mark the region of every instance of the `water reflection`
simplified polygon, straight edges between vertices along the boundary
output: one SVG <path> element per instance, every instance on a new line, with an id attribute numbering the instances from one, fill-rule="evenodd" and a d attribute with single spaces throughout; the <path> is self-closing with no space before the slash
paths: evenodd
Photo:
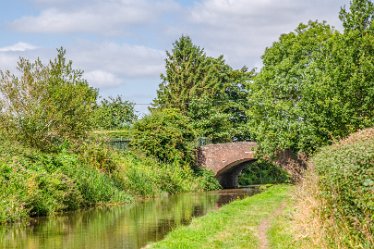
<path id="1" fill-rule="evenodd" d="M 37 219 L 33 225 L 27 227 L 18 225 L 0 226 L 0 248 L 9 249 L 15 248 L 24 249 L 106 249 L 141 248 L 150 242 L 162 239 L 169 231 L 178 226 L 189 224 L 193 216 L 200 216 L 225 204 L 235 199 L 254 194 L 257 190 L 252 188 L 224 190 L 201 193 L 185 193 L 136 203 L 131 205 L 111 207 L 103 207 L 46 218 Z"/>

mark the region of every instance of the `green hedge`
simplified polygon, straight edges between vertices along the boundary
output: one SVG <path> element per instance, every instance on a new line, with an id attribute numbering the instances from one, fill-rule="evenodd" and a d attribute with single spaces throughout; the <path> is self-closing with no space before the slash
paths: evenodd
<path id="1" fill-rule="evenodd" d="M 324 148 L 314 156 L 312 160 L 316 168 L 319 178 L 320 197 L 322 201 L 322 205 L 321 209 L 323 217 L 328 227 L 329 235 L 329 239 L 332 245 L 339 247 L 358 248 L 373 248 L 374 218 L 374 128 L 359 132 L 340 142 L 334 145 Z"/>

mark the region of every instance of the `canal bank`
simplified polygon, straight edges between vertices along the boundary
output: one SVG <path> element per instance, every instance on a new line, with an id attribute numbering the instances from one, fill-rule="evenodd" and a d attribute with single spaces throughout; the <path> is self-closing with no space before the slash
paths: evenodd
<path id="1" fill-rule="evenodd" d="M 259 193 L 259 187 L 249 188 L 221 190 L 205 192 L 185 193 L 170 195 L 164 195 L 158 198 L 139 201 L 132 204 L 111 207 L 105 206 L 47 217 L 34 219 L 33 223 L 29 226 L 19 225 L 4 225 L 0 227 L 0 249 L 7 249 L 85 249 L 132 249 L 141 248 L 152 242 L 161 240 L 169 232 L 179 226 L 189 225 L 193 217 L 202 216 L 234 200 L 241 199 Z"/>
<path id="2" fill-rule="evenodd" d="M 205 217 L 193 219 L 192 223 L 188 226 L 180 227 L 168 234 L 165 239 L 157 243 L 149 245 L 145 248 L 179 249 L 186 248 L 190 249 L 211 248 L 241 248 L 245 249 L 286 248 L 293 248 L 291 234 L 286 231 L 287 227 L 282 227 L 281 223 L 286 211 L 290 208 L 292 186 L 286 185 L 275 185 L 256 195 L 240 200 L 235 201 L 223 207 L 217 211 L 208 213 Z M 277 247 L 272 246 L 277 242 Z"/>

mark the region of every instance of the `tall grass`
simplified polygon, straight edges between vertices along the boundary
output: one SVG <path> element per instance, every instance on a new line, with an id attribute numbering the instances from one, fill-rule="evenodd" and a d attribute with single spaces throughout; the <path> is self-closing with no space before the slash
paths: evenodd
<path id="1" fill-rule="evenodd" d="M 297 195 L 297 203 L 295 215 L 296 226 L 298 231 L 296 233 L 301 238 L 307 238 L 314 247 L 325 248 L 373 248 L 374 246 L 374 165 L 374 128 L 361 131 L 352 135 L 348 138 L 328 147 L 323 148 L 312 157 L 311 166 Z"/>
<path id="2" fill-rule="evenodd" d="M 58 212 L 67 211 L 103 203 L 117 203 L 130 202 L 135 196 L 146 197 L 151 197 L 166 193 L 215 189 L 220 187 L 211 172 L 202 172 L 196 173 L 187 166 L 162 164 L 151 158 L 144 157 L 143 155 L 131 152 L 123 152 L 110 148 L 101 140 L 88 140 L 76 148 L 64 149 L 57 153 L 45 153 L 29 148 L 25 148 L 14 143 L 0 141 L 0 197 L 0 223 L 7 222 L 15 222 L 24 220 L 31 216 L 49 215 Z"/>

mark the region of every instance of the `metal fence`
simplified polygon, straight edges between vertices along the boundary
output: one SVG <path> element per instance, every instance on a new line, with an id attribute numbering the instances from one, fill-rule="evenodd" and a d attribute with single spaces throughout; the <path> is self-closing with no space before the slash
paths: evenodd
<path id="1" fill-rule="evenodd" d="M 200 137 L 198 138 L 197 138 L 196 142 L 196 146 L 199 147 L 204 146 L 210 144 L 212 144 L 212 140 L 210 138 L 204 137 Z"/>
<path id="2" fill-rule="evenodd" d="M 131 140 L 132 139 L 121 137 L 117 138 L 113 138 L 109 140 L 109 144 L 113 147 L 120 150 L 126 150 L 128 147 Z"/>
<path id="3" fill-rule="evenodd" d="M 124 137 L 118 137 L 116 138 L 111 138 L 109 141 L 109 145 L 113 147 L 114 148 L 121 150 L 127 150 L 131 141 L 131 139 Z M 212 140 L 210 138 L 204 137 L 200 137 L 196 139 L 196 147 L 199 147 L 204 146 L 210 144 L 212 144 Z"/>

